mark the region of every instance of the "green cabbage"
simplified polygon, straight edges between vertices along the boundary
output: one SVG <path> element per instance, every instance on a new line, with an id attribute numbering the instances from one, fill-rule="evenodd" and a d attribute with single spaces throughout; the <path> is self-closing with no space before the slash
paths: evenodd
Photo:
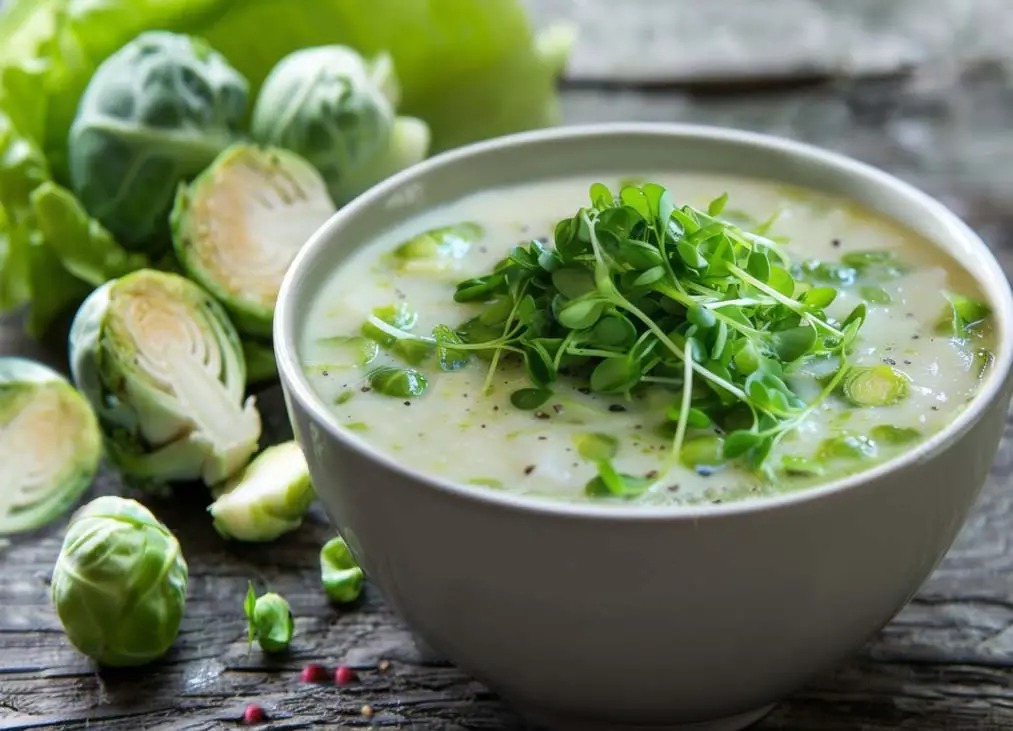
<path id="1" fill-rule="evenodd" d="M 554 83 L 567 57 L 572 35 L 555 28 L 536 38 L 522 0 L 370 0 L 44 0 L 9 0 L 0 18 L 0 313 L 29 302 L 31 308 L 30 331 L 38 335 L 96 285 L 80 278 L 80 267 L 68 261 L 66 248 L 52 245 L 31 206 L 30 193 L 47 179 L 65 187 L 68 183 L 66 143 L 81 95 L 99 64 L 142 32 L 158 29 L 203 37 L 249 80 L 251 98 L 279 59 L 300 48 L 343 43 L 370 57 L 384 51 L 391 55 L 402 93 L 399 114 L 421 118 L 432 130 L 432 152 L 500 134 L 552 125 L 559 119 Z M 112 269 L 99 275 L 111 279 L 142 266 L 99 230 L 86 223 L 90 235 L 80 241 L 75 261 L 108 262 Z M 76 220 L 76 211 L 66 211 L 61 220 Z"/>

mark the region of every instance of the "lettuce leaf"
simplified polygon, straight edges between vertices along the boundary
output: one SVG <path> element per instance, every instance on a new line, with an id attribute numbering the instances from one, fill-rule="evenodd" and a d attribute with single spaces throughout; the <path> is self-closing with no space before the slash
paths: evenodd
<path id="1" fill-rule="evenodd" d="M 278 60 L 298 48 L 335 43 L 347 44 L 369 56 L 385 49 L 392 56 L 401 88 L 400 114 L 420 117 L 431 127 L 433 152 L 500 134 L 552 125 L 559 122 L 555 83 L 565 64 L 574 35 L 563 27 L 535 36 L 522 0 L 144 0 L 8 0 L 0 16 L 0 312 L 30 303 L 29 331 L 43 333 L 58 315 L 99 283 L 144 265 L 138 257 L 125 251 L 80 205 L 67 189 L 66 141 L 79 99 L 98 64 L 141 32 L 155 28 L 203 36 L 251 81 L 251 99 Z"/>

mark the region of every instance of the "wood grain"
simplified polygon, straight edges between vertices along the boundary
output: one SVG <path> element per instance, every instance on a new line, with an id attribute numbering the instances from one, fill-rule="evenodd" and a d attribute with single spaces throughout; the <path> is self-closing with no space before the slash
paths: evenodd
<path id="1" fill-rule="evenodd" d="M 410 635 L 370 586 L 361 604 L 341 610 L 328 604 L 318 586 L 318 551 L 332 529 L 316 506 L 302 529 L 269 546 L 230 545 L 216 536 L 203 512 L 210 499 L 204 489 L 183 487 L 172 501 L 146 500 L 179 537 L 191 569 L 190 598 L 180 637 L 165 660 L 139 671 L 98 673 L 68 645 L 48 600 L 48 578 L 62 539 L 63 524 L 20 538 L 0 552 L 0 729 L 234 729 L 247 701 L 263 703 L 272 718 L 269 729 L 386 727 L 428 730 L 528 728 L 519 717 L 482 686 L 414 645 Z M 984 493 L 953 549 L 913 602 L 853 660 L 786 701 L 755 728 L 763 730 L 822 731 L 913 729 L 920 731 L 986 731 L 1013 728 L 1013 426 L 1011 420 Z M 1013 274 L 1013 101 L 1002 71 L 996 70 L 950 79 L 850 83 L 749 95 L 703 96 L 657 91 L 567 89 L 563 100 L 567 123 L 607 119 L 681 120 L 731 125 L 783 134 L 838 149 L 889 169 L 943 198 L 982 233 L 1009 273 Z M 241 601 L 248 580 L 284 593 L 297 616 L 296 639 L 290 655 L 268 663 L 258 651 L 247 652 Z M 360 671 L 360 683 L 343 689 L 299 684 L 298 670 L 308 661 L 351 665 Z M 36 355 L 58 365 L 65 359 L 58 347 L 47 351 L 16 337 L 17 322 L 0 323 L 0 351 Z M 276 387 L 260 394 L 269 441 L 288 437 L 288 428 Z M 115 475 L 105 471 L 91 494 L 123 491 Z M 375 711 L 370 719 L 360 713 L 365 703 Z M 384 673 L 377 666 L 382 658 L 392 663 Z"/>

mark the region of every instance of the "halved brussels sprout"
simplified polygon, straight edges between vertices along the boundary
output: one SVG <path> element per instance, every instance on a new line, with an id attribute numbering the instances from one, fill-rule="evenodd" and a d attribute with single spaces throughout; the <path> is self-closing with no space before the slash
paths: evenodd
<path id="1" fill-rule="evenodd" d="M 188 568 L 176 538 L 152 513 L 136 501 L 113 496 L 102 496 L 77 511 L 71 520 L 52 574 L 51 599 L 70 642 L 80 651 L 104 666 L 133 666 L 145 664 L 162 656 L 172 645 L 178 633 L 186 601 Z"/>
<path id="2" fill-rule="evenodd" d="M 338 205 L 346 202 L 379 180 L 425 157 L 430 145 L 430 130 L 423 120 L 394 116 L 399 94 L 397 78 L 389 56 L 383 53 L 368 62 L 352 49 L 338 44 L 298 50 L 285 57 L 273 68 L 262 86 L 252 114 L 251 134 L 258 142 L 295 151 L 315 166 L 327 182 L 332 197 Z"/>
<path id="3" fill-rule="evenodd" d="M 276 298 L 284 275 L 296 254 L 315 231 L 335 213 L 336 208 L 328 194 L 325 181 L 309 162 L 287 150 L 238 144 L 226 149 L 189 187 L 181 186 L 170 218 L 175 251 L 188 276 L 205 287 L 225 305 L 241 333 L 270 336 Z"/>
<path id="4" fill-rule="evenodd" d="M 873 407 L 893 405 L 907 398 L 910 378 L 900 370 L 885 364 L 871 366 L 857 366 L 850 369 L 843 379 L 841 388 L 846 400 L 856 407 Z"/>
<path id="5" fill-rule="evenodd" d="M 95 290 L 84 302 L 74 319 L 69 337 L 71 370 L 75 384 L 90 401 L 106 436 L 107 456 L 129 478 L 153 485 L 182 480 L 202 479 L 209 486 L 222 482 L 245 466 L 256 449 L 262 426 L 253 396 L 244 400 L 246 369 L 238 334 L 221 305 L 198 285 L 178 275 L 143 269 L 110 282 Z"/>
<path id="6" fill-rule="evenodd" d="M 94 479 L 102 454 L 102 437 L 96 417 L 86 399 L 62 376 L 50 368 L 34 361 L 13 357 L 2 357 L 0 361 L 0 525 L 0 535 L 35 529 L 61 516 L 75 504 Z"/>
<path id="7" fill-rule="evenodd" d="M 163 253 L 169 246 L 168 218 L 177 184 L 197 174 L 235 140 L 248 105 L 248 82 L 203 40 L 164 31 L 148 31 L 121 48 L 99 66 L 83 94 L 68 138 L 69 181 L 87 211 L 109 229 L 126 248 Z"/>
<path id="8" fill-rule="evenodd" d="M 220 494 L 209 509 L 214 521 L 214 527 L 223 537 L 246 541 L 270 541 L 300 526 L 304 515 L 315 497 L 306 461 L 297 442 L 289 441 L 266 449 L 247 465 L 245 469 L 226 482 Z"/>

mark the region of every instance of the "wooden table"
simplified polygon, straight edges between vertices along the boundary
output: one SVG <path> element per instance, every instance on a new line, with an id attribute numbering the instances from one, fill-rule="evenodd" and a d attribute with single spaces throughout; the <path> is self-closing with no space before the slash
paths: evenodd
<path id="1" fill-rule="evenodd" d="M 1010 274 L 1013 268 L 1013 88 L 1004 66 L 1011 26 L 1006 0 L 916 0 L 891 3 L 887 19 L 871 17 L 884 3 L 851 3 L 848 17 L 835 16 L 804 0 L 725 2 L 735 16 L 721 46 L 738 31 L 743 52 L 730 60 L 697 32 L 680 24 L 680 14 L 708 4 L 669 0 L 628 0 L 618 18 L 606 12 L 615 2 L 544 0 L 533 4 L 538 23 L 562 12 L 582 25 L 583 37 L 561 95 L 566 123 L 608 120 L 695 121 L 772 132 L 834 148 L 886 168 L 945 200 L 984 236 Z M 210 499 L 204 489 L 186 488 L 169 501 L 147 501 L 179 537 L 191 570 L 189 602 L 179 639 L 165 659 L 143 670 L 99 673 L 68 645 L 48 600 L 48 580 L 63 534 L 63 522 L 0 550 L 0 729 L 213 729 L 234 727 L 248 701 L 260 702 L 272 717 L 271 729 L 377 726 L 428 730 L 529 728 L 489 690 L 414 646 L 406 629 L 369 587 L 360 605 L 340 611 L 327 603 L 319 587 L 317 550 L 333 531 L 316 506 L 302 529 L 269 546 L 232 545 L 217 538 L 203 513 Z M 1013 729 L 1013 421 L 1007 432 L 984 493 L 957 543 L 914 601 L 853 660 L 785 701 L 755 727 L 760 730 Z M 296 638 L 290 655 L 274 662 L 247 650 L 241 600 L 249 579 L 289 597 L 296 617 Z M 351 665 L 359 670 L 359 683 L 342 689 L 298 683 L 299 670 L 308 662 Z M 36 355 L 61 364 L 64 354 L 18 338 L 16 321 L 0 324 L 0 352 Z M 276 387 L 259 394 L 270 439 L 290 435 Z M 122 491 L 114 475 L 99 478 L 91 495 Z M 953 40 L 974 36 L 974 47 Z"/>

